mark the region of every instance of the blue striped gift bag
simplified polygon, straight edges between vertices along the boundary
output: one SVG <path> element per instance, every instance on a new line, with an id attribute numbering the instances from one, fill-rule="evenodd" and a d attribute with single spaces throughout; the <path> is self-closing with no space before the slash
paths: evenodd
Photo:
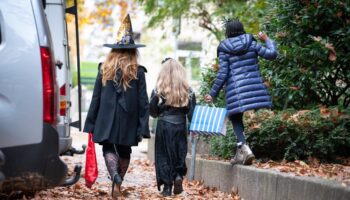
<path id="1" fill-rule="evenodd" d="M 220 108 L 205 106 L 201 106 L 197 105 L 195 108 L 190 126 L 190 132 L 197 134 L 210 136 L 221 135 L 226 135 L 226 116 L 227 110 L 224 108 Z"/>

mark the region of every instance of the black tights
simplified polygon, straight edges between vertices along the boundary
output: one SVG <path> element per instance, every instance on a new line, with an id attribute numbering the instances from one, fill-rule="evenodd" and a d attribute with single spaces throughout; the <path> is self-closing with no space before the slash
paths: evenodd
<path id="1" fill-rule="evenodd" d="M 121 159 L 125 159 L 130 160 L 131 148 L 130 146 L 117 145 L 111 144 L 107 143 L 109 144 L 103 144 L 103 149 L 102 147 L 103 155 L 105 160 L 106 166 L 111 178 L 113 178 L 116 173 L 120 173 L 120 169 L 119 167 L 120 161 Z"/>
<path id="2" fill-rule="evenodd" d="M 234 132 L 237 138 L 237 143 L 241 144 L 241 145 L 246 143 L 246 142 L 244 134 L 243 114 L 244 113 L 236 113 L 238 114 L 234 114 L 229 117 L 231 122 L 232 122 Z"/>

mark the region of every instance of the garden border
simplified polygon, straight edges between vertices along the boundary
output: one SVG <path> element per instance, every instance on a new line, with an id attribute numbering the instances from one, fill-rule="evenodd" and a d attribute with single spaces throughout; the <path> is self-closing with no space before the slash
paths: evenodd
<path id="1" fill-rule="evenodd" d="M 233 167 L 227 162 L 212 160 L 206 160 L 198 158 L 196 160 L 196 165 L 195 180 L 203 180 L 205 186 L 215 187 L 222 191 L 227 192 L 236 191 L 244 200 L 301 200 L 328 200 L 332 199 L 343 200 L 350 200 L 350 187 L 346 187 L 336 181 L 323 179 L 316 177 L 305 177 L 295 176 L 291 174 L 279 172 L 274 170 L 256 168 L 252 166 L 244 166 L 238 165 Z M 148 159 L 154 162 L 154 134 L 148 143 Z M 187 157 L 187 165 L 189 169 L 191 157 Z"/>

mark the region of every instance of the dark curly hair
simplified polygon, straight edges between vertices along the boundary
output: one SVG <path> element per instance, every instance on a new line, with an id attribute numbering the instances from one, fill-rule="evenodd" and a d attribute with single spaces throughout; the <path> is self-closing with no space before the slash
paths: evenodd
<path id="1" fill-rule="evenodd" d="M 226 33 L 225 31 L 226 38 L 229 38 L 238 36 L 246 33 L 243 25 L 239 20 L 235 19 L 230 19 L 225 22 Z"/>

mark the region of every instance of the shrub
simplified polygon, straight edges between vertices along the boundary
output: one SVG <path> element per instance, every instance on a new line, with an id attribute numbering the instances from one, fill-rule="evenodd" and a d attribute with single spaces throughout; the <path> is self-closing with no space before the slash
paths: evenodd
<path id="1" fill-rule="evenodd" d="M 276 160 L 285 159 L 290 160 L 301 159 L 305 159 L 310 156 L 318 158 L 325 161 L 332 161 L 338 156 L 350 156 L 350 131 L 349 110 L 342 112 L 337 108 L 330 109 L 324 108 L 319 109 L 298 111 L 286 111 L 274 113 L 270 111 L 261 111 L 248 113 L 246 124 L 247 141 L 248 141 L 257 158 L 270 158 Z"/>
<path id="2" fill-rule="evenodd" d="M 334 106 L 341 105 L 348 108 L 350 104 L 350 49 L 348 44 L 350 43 L 350 4 L 344 1 L 314 0 L 301 0 L 297 1 L 293 0 L 270 0 L 270 13 L 266 18 L 265 28 L 270 37 L 275 38 L 279 47 L 279 56 L 277 60 L 273 62 L 262 62 L 261 68 L 263 75 L 267 78 L 271 86 L 270 90 L 275 108 L 279 109 L 288 108 L 300 109 L 311 108 L 317 105 L 322 104 L 328 106 Z"/>
<path id="3" fill-rule="evenodd" d="M 217 74 L 218 68 L 219 67 L 217 61 L 211 66 L 203 70 L 202 76 L 200 90 L 199 92 L 201 97 L 204 97 L 204 95 L 209 94 L 210 91 L 215 79 Z M 223 89 L 221 89 L 217 97 L 214 102 L 214 105 L 220 107 L 225 107 L 225 94 L 224 92 L 225 90 L 224 85 Z M 203 98 L 198 98 L 201 105 L 202 104 L 206 104 Z"/>
<path id="4" fill-rule="evenodd" d="M 210 140 L 211 149 L 210 150 L 212 155 L 214 155 L 224 159 L 228 159 L 231 157 L 232 153 L 235 153 L 236 147 L 236 142 L 237 144 L 235 133 L 234 135 L 232 127 L 229 123 L 227 127 L 227 132 L 226 136 L 219 136 L 211 137 Z"/>

